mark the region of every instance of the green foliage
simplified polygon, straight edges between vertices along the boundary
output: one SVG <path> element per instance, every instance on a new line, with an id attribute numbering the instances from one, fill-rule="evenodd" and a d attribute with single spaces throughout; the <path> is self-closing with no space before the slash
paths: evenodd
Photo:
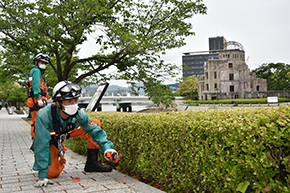
<path id="1" fill-rule="evenodd" d="M 56 74 L 53 69 L 49 64 L 48 66 L 47 64 L 46 69 L 43 74 L 43 76 L 48 88 L 48 92 L 51 96 L 53 88 L 57 83 L 58 81 Z M 68 78 L 66 80 L 73 82 L 78 73 L 77 68 L 73 68 L 72 70 L 71 68 L 69 75 L 68 73 Z M 62 62 L 61 63 L 62 68 L 64 68 L 66 63 Z M 53 57 L 51 60 L 51 61 L 53 64 L 55 60 Z M 83 81 L 78 84 L 87 85 L 83 82 L 85 81 Z M 28 73 L 29 71 L 33 66 L 34 65 L 30 65 L 30 69 L 26 72 Z"/>
<path id="2" fill-rule="evenodd" d="M 271 192 L 289 192 L 290 169 L 289 165 L 290 145 L 290 106 L 279 106 L 277 107 L 250 108 L 227 109 L 200 111 L 186 111 L 166 113 L 117 113 L 99 112 L 89 113 L 89 116 L 99 119 L 108 135 L 108 139 L 114 142 L 115 148 L 120 155 L 118 170 L 132 172 L 142 179 L 151 179 L 165 187 L 167 192 L 243 192 L 252 190 L 252 192 L 263 192 L 271 190 Z"/>
<path id="3" fill-rule="evenodd" d="M 256 72 L 257 77 L 267 79 L 267 86 L 268 90 L 277 90 L 290 89 L 289 80 L 290 82 L 290 75 L 289 77 L 290 71 L 290 66 L 289 64 L 281 63 L 264 63 L 256 69 L 251 72 Z"/>
<path id="4" fill-rule="evenodd" d="M 240 185 L 239 183 L 236 190 L 241 192 L 244 193 L 245 193 L 248 188 L 248 187 L 250 184 L 251 183 L 247 181 L 243 181 L 245 182 L 241 182 Z"/>
<path id="5" fill-rule="evenodd" d="M 182 96 L 186 96 L 187 98 L 192 99 L 197 98 L 198 94 L 198 81 L 195 75 L 193 75 L 186 78 L 180 83 L 180 87 L 177 92 L 178 94 Z"/>
<path id="6" fill-rule="evenodd" d="M 199 106 L 199 104 L 197 103 L 191 103 L 188 105 L 193 106 Z"/>
<path id="7" fill-rule="evenodd" d="M 139 1 L 131 0 L 121 1 L 91 0 L 77 1 L 73 0 L 59 1 L 53 0 L 19 1 L 2 0 L 0 6 L 0 31 L 2 35 L 0 41 L 3 48 L 1 55 L 2 63 L 0 71 L 7 72 L 6 76 L 10 79 L 21 81 L 25 78 L 35 55 L 40 52 L 49 54 L 52 58 L 47 71 L 48 85 L 53 86 L 57 81 L 69 79 L 76 83 L 89 84 L 97 84 L 105 82 L 111 79 L 125 79 L 129 83 L 142 81 L 150 84 L 144 84 L 151 97 L 155 100 L 154 92 L 161 91 L 164 87 L 160 84 L 151 84 L 168 76 L 173 78 L 177 77 L 179 67 L 175 64 L 166 63 L 160 58 L 167 50 L 180 47 L 185 45 L 185 37 L 193 35 L 192 26 L 188 19 L 192 18 L 194 14 L 206 14 L 206 8 L 202 1 L 176 0 Z M 95 46 L 90 49 L 95 51 L 87 57 L 78 56 L 82 44 L 86 42 L 88 36 L 95 39 Z M 167 97 L 168 92 L 166 91 L 166 97 L 161 97 L 157 100 L 167 103 L 169 97 Z M 108 69 L 113 69 L 114 73 L 108 73 Z M 160 92 L 157 96 L 163 96 Z"/>
<path id="8" fill-rule="evenodd" d="M 71 149 L 81 155 L 87 155 L 87 142 L 85 138 L 72 138 L 68 140 L 67 139 L 66 147 L 67 147 Z"/>
<path id="9" fill-rule="evenodd" d="M 199 81 L 204 81 L 204 75 L 200 75 L 202 76 L 199 76 Z"/>
<path id="10" fill-rule="evenodd" d="M 9 94 L 9 97 L 7 99 L 8 101 L 17 102 L 25 102 L 27 98 L 26 90 L 23 88 L 19 86 L 20 87 L 16 87 L 12 89 L 11 90 Z"/>
<path id="11" fill-rule="evenodd" d="M 167 107 L 172 107 L 173 105 L 172 101 L 174 100 L 174 96 L 175 96 L 170 89 L 169 86 L 163 85 L 162 85 L 160 81 L 158 81 L 154 82 L 150 81 L 145 84 L 150 84 L 150 86 L 145 86 L 145 92 L 149 93 L 148 94 L 148 96 L 155 104 L 162 103 Z"/>
<path id="12" fill-rule="evenodd" d="M 0 91 L 2 91 L 0 94 L 0 99 L 5 101 L 16 102 L 25 102 L 27 98 L 27 94 L 25 88 L 21 87 L 18 83 L 8 82 L 8 81 L 1 84 L 0 85 Z"/>

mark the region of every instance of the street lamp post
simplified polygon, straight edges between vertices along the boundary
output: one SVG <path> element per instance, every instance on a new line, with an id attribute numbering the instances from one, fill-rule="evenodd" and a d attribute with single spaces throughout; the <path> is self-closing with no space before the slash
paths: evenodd
<path id="1" fill-rule="evenodd" d="M 219 88 L 216 88 L 217 98 L 217 102 L 218 100 Z"/>

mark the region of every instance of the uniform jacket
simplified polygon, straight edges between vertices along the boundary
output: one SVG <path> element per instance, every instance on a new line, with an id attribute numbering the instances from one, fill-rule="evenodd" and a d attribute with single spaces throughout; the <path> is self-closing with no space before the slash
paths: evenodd
<path id="1" fill-rule="evenodd" d="M 54 131 L 53 126 L 53 122 L 51 112 L 51 103 L 42 109 L 41 108 L 36 117 L 35 135 L 34 144 L 34 150 L 35 160 L 33 170 L 39 171 L 38 176 L 42 179 L 48 177 L 48 166 L 51 165 L 50 146 L 50 142 L 51 138 L 50 131 Z M 107 149 L 114 149 L 114 145 L 111 141 L 107 140 L 107 135 L 105 131 L 98 126 L 98 124 L 95 124 L 83 110 L 78 110 L 78 115 L 77 113 L 76 120 L 70 117 L 67 121 L 62 120 L 57 107 L 57 114 L 59 118 L 62 128 L 66 128 L 68 122 L 75 123 L 75 128 L 81 126 L 86 133 L 89 133 L 92 138 L 100 147 L 103 152 Z"/>
<path id="2" fill-rule="evenodd" d="M 39 99 L 42 95 L 44 96 L 46 94 L 47 88 L 45 85 L 42 75 L 42 71 L 41 70 L 38 66 L 34 65 L 34 66 L 30 71 L 28 77 L 28 81 L 32 84 L 32 88 L 33 94 L 36 99 Z"/>

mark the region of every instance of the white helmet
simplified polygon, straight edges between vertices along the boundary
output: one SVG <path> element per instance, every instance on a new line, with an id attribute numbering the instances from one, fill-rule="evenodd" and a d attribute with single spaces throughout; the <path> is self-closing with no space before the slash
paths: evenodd
<path id="1" fill-rule="evenodd" d="M 53 90 L 53 96 L 52 98 L 53 102 L 66 100 L 78 98 L 80 97 L 81 91 L 82 90 L 80 86 L 78 84 L 74 83 L 73 83 L 69 81 L 64 80 L 56 84 Z"/>
<path id="2" fill-rule="evenodd" d="M 46 54 L 40 53 L 35 56 L 34 61 L 42 61 L 48 63 L 49 63 L 50 59 L 50 57 Z"/>

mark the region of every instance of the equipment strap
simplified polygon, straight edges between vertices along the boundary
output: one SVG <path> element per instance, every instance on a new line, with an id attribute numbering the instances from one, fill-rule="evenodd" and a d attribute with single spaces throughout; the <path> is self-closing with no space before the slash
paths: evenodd
<path id="1" fill-rule="evenodd" d="M 51 112 L 53 121 L 53 125 L 55 133 L 55 136 L 60 136 L 62 132 L 62 127 L 59 119 L 57 113 L 57 108 L 56 104 L 52 104 L 51 107 Z"/>
<path id="2" fill-rule="evenodd" d="M 55 133 L 55 135 L 51 136 L 51 139 L 50 144 L 53 145 L 58 148 L 59 151 L 57 155 L 58 157 L 62 157 L 63 155 L 63 147 L 61 143 L 63 142 L 63 138 L 65 140 L 70 138 L 70 136 L 69 132 L 75 129 L 75 123 L 68 122 L 66 129 L 63 129 L 58 116 L 57 112 L 57 108 L 56 104 L 52 104 L 51 107 L 51 111 L 53 122 L 53 126 Z"/>
<path id="3" fill-rule="evenodd" d="M 51 106 L 51 110 L 53 121 L 53 125 L 55 133 L 55 136 L 59 137 L 63 134 L 68 134 L 70 130 L 71 131 L 75 129 L 75 123 L 73 123 L 69 122 L 64 130 L 62 127 L 59 119 L 59 118 L 57 114 L 57 108 L 56 104 L 52 104 Z"/>

